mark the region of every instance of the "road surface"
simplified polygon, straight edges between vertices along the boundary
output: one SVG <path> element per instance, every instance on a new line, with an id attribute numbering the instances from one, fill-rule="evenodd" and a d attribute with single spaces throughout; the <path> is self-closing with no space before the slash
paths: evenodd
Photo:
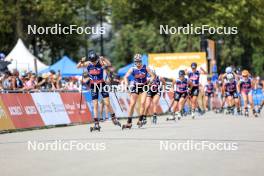
<path id="1" fill-rule="evenodd" d="M 1 176 L 83 176 L 93 175 L 100 176 L 117 176 L 121 175 L 132 176 L 142 175 L 147 176 L 189 175 L 204 176 L 228 176 L 247 176 L 251 175 L 258 176 L 262 176 L 264 172 L 264 118 L 247 118 L 239 116 L 229 116 L 221 114 L 207 113 L 207 114 L 194 120 L 188 117 L 177 122 L 171 121 L 166 121 L 167 116 L 159 117 L 157 126 L 149 123 L 144 128 L 139 129 L 134 125 L 132 129 L 123 131 L 109 122 L 105 122 L 101 124 L 102 128 L 102 132 L 89 132 L 89 125 L 83 125 L 46 129 L 4 134 L 0 134 L 0 164 Z M 72 150 L 69 150 L 69 145 L 72 145 Z M 215 148 L 215 146 L 220 146 L 220 148 Z M 59 146 L 65 145 L 59 149 Z"/>

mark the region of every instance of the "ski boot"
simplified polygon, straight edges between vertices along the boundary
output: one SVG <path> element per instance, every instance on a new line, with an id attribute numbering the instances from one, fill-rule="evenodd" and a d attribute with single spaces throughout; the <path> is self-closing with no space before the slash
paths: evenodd
<path id="1" fill-rule="evenodd" d="M 255 109 L 253 109 L 253 113 L 254 117 L 258 117 L 258 114 Z"/>
<path id="2" fill-rule="evenodd" d="M 257 112 L 259 115 L 261 111 L 264 105 L 264 104 L 261 104 L 258 109 Z"/>
<path id="3" fill-rule="evenodd" d="M 90 132 L 97 131 L 101 132 L 100 131 L 101 127 L 100 128 L 99 121 L 95 121 L 94 126 L 95 127 L 90 127 Z"/>
<path id="4" fill-rule="evenodd" d="M 195 119 L 195 110 L 193 108 L 191 115 L 192 119 Z"/>
<path id="5" fill-rule="evenodd" d="M 144 124 L 145 126 L 144 117 L 142 114 L 139 118 L 139 119 L 137 123 L 138 127 L 141 128 Z"/>
<path id="6" fill-rule="evenodd" d="M 132 127 L 132 118 L 130 118 L 132 117 L 128 118 L 127 124 L 122 125 L 122 130 L 127 129 L 131 129 Z"/>
<path id="7" fill-rule="evenodd" d="M 172 117 L 170 119 L 169 117 L 165 120 L 168 121 L 175 121 L 176 120 L 174 111 L 172 114 Z"/>
<path id="8" fill-rule="evenodd" d="M 157 115 L 158 114 L 154 113 L 152 118 L 152 122 L 153 124 L 157 124 Z"/>
<path id="9" fill-rule="evenodd" d="M 181 112 L 177 112 L 176 115 L 177 115 L 177 119 L 180 120 L 181 120 L 182 116 L 182 113 Z"/>
<path id="10" fill-rule="evenodd" d="M 115 116 L 115 113 L 111 114 L 113 124 L 117 126 L 120 126 L 121 128 L 121 123 L 119 122 Z"/>
<path id="11" fill-rule="evenodd" d="M 237 115 L 241 115 L 241 111 L 240 108 L 237 108 Z"/>
<path id="12" fill-rule="evenodd" d="M 247 117 L 249 117 L 249 112 L 247 107 L 246 106 L 244 115 Z"/>
<path id="13" fill-rule="evenodd" d="M 228 106 L 226 109 L 225 114 L 227 115 L 231 114 L 231 106 Z"/>
<path id="14" fill-rule="evenodd" d="M 142 123 L 143 121 L 143 125 L 146 125 L 147 123 L 147 119 L 145 114 L 143 117 Z"/>

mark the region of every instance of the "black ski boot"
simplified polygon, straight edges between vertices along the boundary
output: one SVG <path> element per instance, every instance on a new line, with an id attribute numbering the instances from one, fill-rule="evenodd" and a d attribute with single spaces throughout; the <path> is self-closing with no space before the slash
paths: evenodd
<path id="1" fill-rule="evenodd" d="M 111 115 L 111 116 L 113 124 L 121 127 L 121 124 L 117 119 L 115 115 L 115 113 L 114 113 L 112 114 Z"/>
<path id="2" fill-rule="evenodd" d="M 143 125 L 145 125 L 147 124 L 147 119 L 146 115 L 143 115 L 143 121 L 142 119 Z"/>
<path id="3" fill-rule="evenodd" d="M 258 114 L 254 108 L 253 110 L 253 115 L 256 117 L 258 117 Z"/>
<path id="4" fill-rule="evenodd" d="M 138 127 L 140 128 L 144 125 L 145 125 L 144 119 L 144 115 L 141 115 L 139 118 L 138 122 L 137 123 Z"/>
<path id="5" fill-rule="evenodd" d="M 100 131 L 101 129 L 101 127 L 100 127 L 98 119 L 96 119 L 98 118 L 94 119 L 94 127 L 90 127 L 90 132 L 96 131 Z"/>
<path id="6" fill-rule="evenodd" d="M 131 129 L 132 127 L 132 117 L 129 117 L 127 123 L 127 124 L 122 125 L 122 130 L 127 129 Z"/>
<path id="7" fill-rule="evenodd" d="M 170 119 L 169 117 L 165 120 L 168 121 L 175 121 L 176 120 L 175 116 L 175 112 L 172 112 L 171 116 L 172 114 L 172 117 Z"/>
<path id="8" fill-rule="evenodd" d="M 249 116 L 249 112 L 247 106 L 245 109 L 244 115 L 247 117 Z"/>
<path id="9" fill-rule="evenodd" d="M 157 114 L 155 112 L 152 117 L 152 122 L 153 124 L 157 124 Z"/>

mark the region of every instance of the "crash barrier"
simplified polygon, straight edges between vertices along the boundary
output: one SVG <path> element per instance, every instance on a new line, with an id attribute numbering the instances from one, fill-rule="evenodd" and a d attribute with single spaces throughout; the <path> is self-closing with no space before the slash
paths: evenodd
<path id="1" fill-rule="evenodd" d="M 81 97 L 79 92 L 40 92 L 38 93 L 6 93 L 0 94 L 0 131 L 3 130 L 29 128 L 49 126 L 70 124 L 77 123 L 87 123 L 91 121 L 91 113 L 83 97 L 82 102 L 80 106 L 80 101 Z"/>
<path id="2" fill-rule="evenodd" d="M 84 91 L 82 98 L 80 93 L 78 92 L 46 92 L 24 93 L 4 93 L 0 94 L 0 131 L 3 130 L 27 128 L 42 127 L 57 125 L 80 123 L 88 123 L 92 121 L 93 113 L 93 104 L 91 98 L 91 93 L 88 91 Z M 125 92 L 110 92 L 110 102 L 117 117 L 122 118 L 127 118 L 128 114 L 130 100 L 129 93 Z M 168 112 L 170 106 L 173 98 L 173 92 L 167 92 L 165 97 L 161 96 L 157 109 L 159 115 Z M 260 105 L 264 99 L 263 93 L 261 89 L 253 90 L 253 98 L 255 105 Z M 139 116 L 139 112 L 141 107 L 140 102 L 140 96 L 135 108 L 133 116 Z M 213 100 L 213 106 L 219 108 L 221 105 L 221 97 L 215 97 Z M 99 118 L 103 119 L 110 118 L 110 115 L 104 113 L 100 116 L 99 112 Z M 148 113 L 149 115 L 153 113 L 153 105 L 151 105 Z M 188 110 L 188 103 L 186 103 L 185 109 Z M 98 102 L 103 102 L 100 97 Z M 80 103 L 81 98 L 82 102 L 80 106 Z"/>

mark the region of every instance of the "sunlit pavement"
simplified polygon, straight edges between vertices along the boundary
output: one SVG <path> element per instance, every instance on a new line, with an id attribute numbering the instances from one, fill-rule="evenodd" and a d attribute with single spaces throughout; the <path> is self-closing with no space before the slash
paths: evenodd
<path id="1" fill-rule="evenodd" d="M 44 176 L 59 175 L 67 176 L 94 175 L 98 176 L 137 175 L 151 176 L 160 175 L 164 176 L 171 175 L 195 175 L 208 176 L 217 175 L 221 176 L 226 175 L 235 176 L 247 175 L 262 176 L 264 172 L 264 118 L 246 118 L 242 116 L 229 116 L 210 112 L 203 116 L 198 116 L 194 120 L 189 117 L 186 117 L 179 121 L 166 121 L 167 116 L 159 117 L 157 125 L 150 124 L 150 118 L 147 125 L 138 130 L 135 119 L 134 124 L 131 130 L 127 129 L 122 131 L 119 127 L 113 125 L 110 121 L 101 123 L 102 128 L 100 132 L 90 132 L 90 125 L 82 125 L 13 133 L 0 135 L 0 168 L 2 176 L 30 176 Z M 29 144 L 45 145 L 49 143 L 53 143 L 56 141 L 61 144 L 70 143 L 86 145 L 86 148 L 79 150 L 75 148 L 69 152 L 66 148 L 53 150 L 49 148 L 47 152 L 41 150 L 33 151 Z M 222 145 L 228 146 L 225 151 L 206 147 L 203 150 L 193 147 L 202 144 L 210 144 L 211 146 Z"/>

